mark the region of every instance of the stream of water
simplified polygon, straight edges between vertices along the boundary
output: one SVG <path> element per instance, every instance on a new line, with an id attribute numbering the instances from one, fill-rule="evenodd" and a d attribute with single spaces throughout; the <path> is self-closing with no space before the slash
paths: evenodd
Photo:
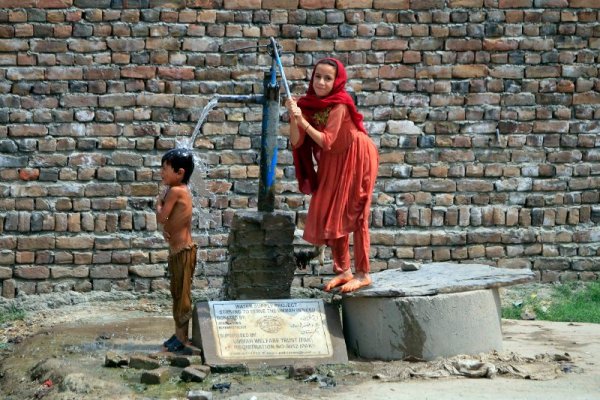
<path id="1" fill-rule="evenodd" d="M 210 222 L 211 216 L 202 201 L 204 199 L 213 200 L 215 196 L 207 187 L 205 179 L 208 172 L 208 166 L 200 157 L 194 149 L 194 144 L 201 131 L 201 128 L 211 110 L 215 108 L 218 103 L 218 98 L 214 97 L 207 103 L 201 112 L 191 136 L 182 138 L 176 138 L 176 148 L 181 148 L 190 149 L 194 155 L 194 171 L 190 179 L 189 186 L 193 196 L 194 216 L 197 216 L 197 222 L 195 221 L 194 226 L 206 231 L 210 226 Z"/>
<path id="2" fill-rule="evenodd" d="M 218 103 L 218 97 L 214 97 L 207 103 L 200 114 L 197 122 L 190 138 L 180 138 L 176 139 L 176 147 L 183 148 L 193 149 L 194 144 L 197 137 L 201 130 L 201 127 L 207 118 L 210 111 L 215 108 Z"/>

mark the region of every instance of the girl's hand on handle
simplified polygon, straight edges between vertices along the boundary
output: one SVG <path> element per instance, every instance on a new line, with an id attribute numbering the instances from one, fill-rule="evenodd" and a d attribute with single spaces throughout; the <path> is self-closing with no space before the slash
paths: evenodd
<path id="1" fill-rule="evenodd" d="M 285 105 L 289 113 L 292 114 L 292 107 L 296 105 L 296 104 L 295 100 L 291 97 L 288 97 L 285 102 Z"/>
<path id="2" fill-rule="evenodd" d="M 289 114 L 295 116 L 293 117 L 297 120 L 295 121 L 300 121 L 302 117 L 302 111 L 297 105 L 296 101 L 292 98 L 288 98 L 285 103 Z"/>

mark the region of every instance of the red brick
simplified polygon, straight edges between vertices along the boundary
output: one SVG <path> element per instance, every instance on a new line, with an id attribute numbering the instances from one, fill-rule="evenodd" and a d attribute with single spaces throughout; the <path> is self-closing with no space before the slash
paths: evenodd
<path id="1" fill-rule="evenodd" d="M 223 7 L 225 9 L 261 9 L 262 0 L 224 0 Z"/>
<path id="2" fill-rule="evenodd" d="M 8 26 L 4 25 L 6 26 L 0 26 L 0 38 L 10 38 L 14 36 L 14 29 L 12 26 Z"/>
<path id="3" fill-rule="evenodd" d="M 216 12 L 213 10 L 202 10 L 198 12 L 197 22 L 210 23 L 214 23 L 216 20 Z"/>
<path id="4" fill-rule="evenodd" d="M 192 67 L 158 67 L 158 77 L 163 79 L 174 80 L 193 80 L 195 75 L 195 69 Z"/>
<path id="5" fill-rule="evenodd" d="M 352 51 L 371 50 L 371 40 L 367 39 L 344 39 L 340 40 L 335 40 L 335 51 Z"/>
<path id="6" fill-rule="evenodd" d="M 36 0 L 36 5 L 34 5 L 38 8 L 68 8 L 72 6 L 73 4 L 73 0 Z"/>
<path id="7" fill-rule="evenodd" d="M 445 0 L 411 0 L 410 3 L 410 9 L 423 10 L 439 9 L 443 9 L 445 6 Z"/>
<path id="8" fill-rule="evenodd" d="M 159 8 L 180 9 L 185 8 L 186 4 L 186 0 L 150 0 L 149 8 Z"/>
<path id="9" fill-rule="evenodd" d="M 98 107 L 98 96 L 94 95 L 81 94 L 68 94 L 62 97 L 62 105 L 65 107 Z"/>
<path id="10" fill-rule="evenodd" d="M 373 50 L 379 51 L 394 50 L 404 50 L 408 49 L 408 39 L 374 39 L 372 42 L 372 46 Z"/>
<path id="11" fill-rule="evenodd" d="M 112 108 L 113 107 L 126 107 L 135 106 L 136 102 L 136 98 L 135 94 L 111 94 L 107 95 L 99 96 L 99 106 L 102 107 Z"/>
<path id="12" fill-rule="evenodd" d="M 30 50 L 27 40 L 13 39 L 0 39 L 0 52 L 26 51 Z"/>
<path id="13" fill-rule="evenodd" d="M 320 40 L 316 41 L 312 40 L 299 40 L 297 43 L 297 48 L 299 52 L 313 52 L 317 51 L 326 52 L 330 52 L 334 50 L 334 42 L 327 40 Z"/>
<path id="14" fill-rule="evenodd" d="M 429 78 L 448 79 L 452 78 L 452 71 L 451 67 L 447 66 L 430 66 L 428 67 L 417 67 L 416 72 L 416 78 L 419 79 Z"/>
<path id="15" fill-rule="evenodd" d="M 410 4 L 410 0 L 373 0 L 373 9 L 399 10 L 405 10 L 409 8 Z"/>
<path id="16" fill-rule="evenodd" d="M 17 9 L 19 10 L 10 10 L 8 14 L 8 21 L 12 23 L 25 22 L 27 22 L 27 14 L 25 10 Z"/>
<path id="17" fill-rule="evenodd" d="M 197 11 L 193 10 L 186 10 L 179 12 L 178 21 L 178 22 L 191 24 L 195 22 L 196 22 L 197 16 Z"/>
<path id="18" fill-rule="evenodd" d="M 54 23 L 52 24 L 60 23 L 65 21 L 65 15 L 63 10 L 58 10 L 56 11 L 48 11 L 46 15 L 46 19 L 48 23 Z"/>
<path id="19" fill-rule="evenodd" d="M 336 4 L 336 8 L 339 9 L 360 9 L 371 8 L 373 3 L 373 0 L 337 0 Z"/>
<path id="20" fill-rule="evenodd" d="M 335 0 L 300 0 L 299 3 L 299 8 L 306 9 L 320 9 L 335 8 Z"/>
<path id="21" fill-rule="evenodd" d="M 135 39 L 133 38 L 122 38 L 120 39 L 108 39 L 107 42 L 109 48 L 113 51 L 125 52 L 129 52 L 142 51 L 145 47 L 145 41 L 139 38 Z"/>
<path id="22" fill-rule="evenodd" d="M 536 3 L 536 7 L 543 8 L 568 8 L 569 6 L 569 0 L 537 0 Z"/>
<path id="23" fill-rule="evenodd" d="M 37 137 L 44 136 L 48 134 L 48 127 L 44 125 L 8 125 L 9 131 L 9 137 Z"/>
<path id="24" fill-rule="evenodd" d="M 25 168 L 19 170 L 19 178 L 22 180 L 26 181 L 37 180 L 39 176 L 40 172 L 39 169 L 35 168 Z"/>
<path id="25" fill-rule="evenodd" d="M 18 238 L 18 249 L 21 250 L 49 249 L 53 249 L 55 246 L 55 240 L 54 235 L 36 235 L 38 236 L 26 237 L 22 237 L 24 236 Z"/>
<path id="26" fill-rule="evenodd" d="M 124 78 L 151 79 L 156 77 L 156 67 L 150 66 L 137 66 L 135 67 L 123 67 L 121 70 L 121 77 Z"/>
<path id="27" fill-rule="evenodd" d="M 10 80 L 16 81 L 21 80 L 42 80 L 45 78 L 44 73 L 44 68 L 39 68 L 34 67 L 30 68 L 9 68 L 6 72 L 6 77 Z"/>
<path id="28" fill-rule="evenodd" d="M 518 49 L 519 45 L 519 41 L 510 39 L 483 39 L 483 49 L 490 51 L 505 51 L 514 50 Z"/>
<path id="29" fill-rule="evenodd" d="M 26 279 L 45 279 L 49 278 L 50 274 L 49 272 L 49 268 L 45 266 L 16 266 L 14 272 L 14 276 L 19 278 Z"/>
<path id="30" fill-rule="evenodd" d="M 106 50 L 107 46 L 105 42 L 96 40 L 74 39 L 69 42 L 69 50 L 79 53 L 93 52 L 97 52 Z"/>
<path id="31" fill-rule="evenodd" d="M 42 41 L 34 40 L 30 49 L 35 52 L 48 53 L 59 53 L 67 51 L 67 43 L 62 40 L 46 40 Z"/>
<path id="32" fill-rule="evenodd" d="M 596 0 L 571 0 L 570 3 L 570 7 L 573 8 L 598 8 L 598 1 Z"/>
<path id="33" fill-rule="evenodd" d="M 586 104 L 600 104 L 600 93 L 589 91 L 591 92 L 581 93 L 577 93 L 573 95 L 573 104 L 575 105 Z"/>
<path id="34" fill-rule="evenodd" d="M 446 50 L 457 51 L 474 51 L 481 50 L 482 46 L 481 40 L 475 39 L 448 39 L 446 42 Z"/>
<path id="35" fill-rule="evenodd" d="M 282 9 L 298 9 L 298 0 L 262 0 L 261 9 L 275 9 L 273 10 Z"/>
<path id="36" fill-rule="evenodd" d="M 148 93 L 146 94 L 138 95 L 136 101 L 138 105 L 146 106 L 165 107 L 173 107 L 174 103 L 174 95 L 170 94 L 154 94 Z"/>
<path id="37" fill-rule="evenodd" d="M 128 277 L 128 267 L 125 265 L 118 266 L 108 265 L 95 265 L 90 268 L 89 275 L 92 278 L 96 278 L 113 279 L 122 278 L 124 279 Z"/>
<path id="38" fill-rule="evenodd" d="M 13 8 L 24 8 L 35 7 L 36 3 L 36 0 L 0 0 L 0 8 L 6 8 L 8 9 Z"/>
<path id="39" fill-rule="evenodd" d="M 526 69 L 525 73 L 527 78 L 542 78 L 559 77 L 561 74 L 561 66 L 531 66 Z"/>
<path id="40" fill-rule="evenodd" d="M 192 8 L 203 8 L 210 9 L 219 8 L 222 4 L 222 2 L 218 0 L 187 0 L 187 7 Z"/>
<path id="41" fill-rule="evenodd" d="M 15 33 L 15 37 L 32 37 L 33 35 L 33 25 L 29 24 L 16 24 L 15 26 L 14 24 Z"/>
<path id="42" fill-rule="evenodd" d="M 88 69 L 84 70 L 84 79 L 89 80 L 102 80 L 119 79 L 120 75 L 120 71 L 119 68 L 113 67 L 91 67 Z"/>
<path id="43" fill-rule="evenodd" d="M 77 22 L 81 20 L 82 18 L 82 11 L 80 10 L 70 10 L 66 12 L 66 16 L 65 17 L 67 22 Z"/>
<path id="44" fill-rule="evenodd" d="M 448 3 L 448 7 L 451 8 L 479 8 L 483 6 L 484 0 L 449 0 Z"/>
<path id="45" fill-rule="evenodd" d="M 72 26 L 64 25 L 60 25 L 62 26 L 55 26 L 54 29 L 54 37 L 61 38 L 68 38 L 72 36 Z M 104 47 L 105 49 L 105 45 L 103 45 Z"/>
<path id="46" fill-rule="evenodd" d="M 182 49 L 195 52 L 214 52 L 218 51 L 219 47 L 218 43 L 214 39 L 206 38 L 186 38 L 183 42 Z"/>
<path id="47" fill-rule="evenodd" d="M 487 66 L 483 65 L 479 65 L 473 64 L 475 65 L 461 65 L 452 67 L 452 74 L 453 78 L 472 78 L 485 77 L 489 75 L 489 70 Z"/>
<path id="48" fill-rule="evenodd" d="M 553 50 L 554 46 L 554 42 L 552 39 L 534 38 L 525 38 L 519 43 L 519 48 L 522 50 L 544 51 L 549 51 Z"/>
<path id="49" fill-rule="evenodd" d="M 420 63 L 421 61 L 421 52 L 419 51 L 405 51 L 403 57 L 403 63 L 407 64 L 411 64 Z"/>
<path id="50" fill-rule="evenodd" d="M 397 66 L 381 66 L 379 69 L 379 77 L 383 79 L 389 79 L 410 78 L 415 78 L 415 68 L 401 65 Z"/>
<path id="51" fill-rule="evenodd" d="M 533 4 L 533 0 L 499 0 L 499 8 L 531 8 Z"/>
<path id="52" fill-rule="evenodd" d="M 175 38 L 147 38 L 146 41 L 146 49 L 159 50 L 171 50 L 175 51 L 180 49 L 179 39 Z"/>

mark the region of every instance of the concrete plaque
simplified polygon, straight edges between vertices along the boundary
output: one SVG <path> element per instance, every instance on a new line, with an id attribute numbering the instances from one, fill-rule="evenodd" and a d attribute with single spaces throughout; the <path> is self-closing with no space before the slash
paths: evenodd
<path id="1" fill-rule="evenodd" d="M 193 320 L 193 344 L 202 348 L 206 364 L 218 365 L 243 363 L 248 364 L 288 365 L 300 361 L 320 364 L 348 362 L 338 309 L 325 304 L 321 299 L 282 299 L 277 300 L 210 301 L 197 304 Z"/>

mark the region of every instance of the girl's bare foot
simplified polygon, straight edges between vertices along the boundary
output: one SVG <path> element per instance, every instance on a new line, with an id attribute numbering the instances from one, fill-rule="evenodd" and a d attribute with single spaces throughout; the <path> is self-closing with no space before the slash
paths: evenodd
<path id="1" fill-rule="evenodd" d="M 338 275 L 328 282 L 324 289 L 324 290 L 328 292 L 332 289 L 336 287 L 341 286 L 345 284 L 353 279 L 353 275 L 351 271 L 349 269 L 344 272 L 343 273 Z"/>
<path id="2" fill-rule="evenodd" d="M 372 283 L 369 273 L 365 274 L 358 274 L 353 278 L 342 285 L 339 292 L 346 293 L 355 291 L 363 287 L 370 285 Z"/>

